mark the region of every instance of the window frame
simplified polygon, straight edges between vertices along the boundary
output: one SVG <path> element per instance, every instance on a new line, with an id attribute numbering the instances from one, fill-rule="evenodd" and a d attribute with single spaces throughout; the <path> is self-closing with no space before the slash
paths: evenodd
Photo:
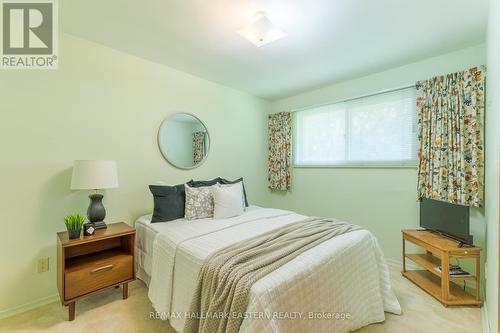
<path id="1" fill-rule="evenodd" d="M 353 98 L 306 107 L 299 109 L 292 110 L 292 162 L 293 168 L 302 168 L 306 169 L 311 168 L 317 168 L 321 169 L 326 168 L 330 168 L 349 169 L 347 168 L 360 169 L 370 168 L 379 169 L 418 169 L 418 139 L 417 118 L 416 113 L 413 118 L 412 131 L 415 138 L 415 144 L 412 148 L 412 153 L 415 159 L 404 161 L 364 161 L 349 161 L 325 163 L 297 163 L 298 137 L 298 133 L 297 114 L 300 112 L 306 112 L 312 109 L 335 104 L 339 104 L 383 94 L 404 90 L 415 89 L 415 85 L 411 85 L 402 87 L 378 92 Z M 346 116 L 346 126 L 348 126 L 350 117 Z M 348 146 L 349 134 L 346 137 L 345 145 Z M 347 116 L 349 111 L 345 111 Z"/>

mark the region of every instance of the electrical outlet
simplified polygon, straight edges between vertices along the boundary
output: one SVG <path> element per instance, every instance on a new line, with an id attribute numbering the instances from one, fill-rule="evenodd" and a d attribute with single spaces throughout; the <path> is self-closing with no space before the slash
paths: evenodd
<path id="1" fill-rule="evenodd" d="M 43 257 L 45 258 L 40 258 L 37 263 L 37 272 L 40 273 L 44 272 L 49 271 L 49 257 Z"/>

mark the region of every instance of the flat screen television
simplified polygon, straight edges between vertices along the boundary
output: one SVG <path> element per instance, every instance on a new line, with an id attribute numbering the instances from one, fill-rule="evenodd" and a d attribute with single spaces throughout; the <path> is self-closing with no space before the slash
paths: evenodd
<path id="1" fill-rule="evenodd" d="M 420 204 L 420 226 L 425 229 L 437 232 L 454 239 L 465 244 L 473 245 L 473 241 L 472 237 L 469 233 L 469 207 L 430 199 L 421 199 Z"/>

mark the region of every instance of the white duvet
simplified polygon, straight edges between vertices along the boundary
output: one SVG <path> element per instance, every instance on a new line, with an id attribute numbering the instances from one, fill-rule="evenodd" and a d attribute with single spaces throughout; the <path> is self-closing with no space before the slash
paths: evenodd
<path id="1" fill-rule="evenodd" d="M 251 287 L 247 316 L 239 332 L 348 332 L 385 319 L 384 311 L 400 314 L 400 306 L 391 289 L 388 269 L 382 253 L 374 236 L 364 229 L 336 237 L 304 253 L 260 280 Z M 164 223 L 154 239 L 151 268 L 151 278 L 148 295 L 156 311 L 166 316 L 175 330 L 182 331 L 202 262 L 210 253 L 236 242 L 307 217 L 288 211 L 274 209 L 252 208 L 239 217 L 218 220 L 206 219 L 191 221 L 180 220 Z"/>

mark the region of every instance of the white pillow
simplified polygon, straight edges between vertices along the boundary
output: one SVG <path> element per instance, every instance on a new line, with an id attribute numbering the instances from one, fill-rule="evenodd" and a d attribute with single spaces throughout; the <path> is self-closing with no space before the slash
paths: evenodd
<path id="1" fill-rule="evenodd" d="M 243 211 L 246 211 L 245 197 L 243 189 L 243 182 L 236 182 L 238 183 L 228 184 L 224 184 L 218 183 L 213 186 L 222 187 L 227 187 L 238 186 L 238 184 L 241 188 L 241 194 L 242 192 L 241 200 L 241 204 L 243 208 Z"/>
<path id="2" fill-rule="evenodd" d="M 243 194 L 243 190 L 242 183 L 241 182 L 234 184 L 227 184 L 223 185 L 219 184 L 213 186 L 212 191 L 214 203 L 214 219 L 219 219 L 232 217 L 237 216 L 243 214 L 244 210 L 244 202 L 242 202 Z"/>

